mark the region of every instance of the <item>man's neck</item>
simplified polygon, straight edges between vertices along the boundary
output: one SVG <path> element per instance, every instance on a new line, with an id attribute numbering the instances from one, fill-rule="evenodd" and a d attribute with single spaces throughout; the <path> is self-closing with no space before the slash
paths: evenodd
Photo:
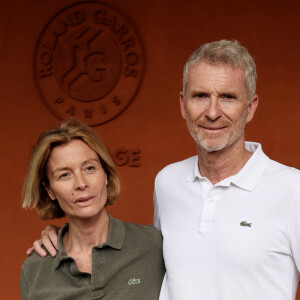
<path id="1" fill-rule="evenodd" d="M 251 156 L 253 154 L 246 150 L 244 144 L 244 138 L 231 146 L 225 149 L 219 150 L 221 151 L 208 152 L 201 148 L 197 146 L 198 158 L 198 165 L 201 176 L 208 178 L 212 184 L 216 184 L 226 178 L 236 174 L 240 171 L 249 159 Z"/>

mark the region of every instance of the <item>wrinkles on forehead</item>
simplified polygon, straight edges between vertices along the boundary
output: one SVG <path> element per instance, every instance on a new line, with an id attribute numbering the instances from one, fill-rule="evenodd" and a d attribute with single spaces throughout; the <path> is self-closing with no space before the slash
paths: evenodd
<path id="1" fill-rule="evenodd" d="M 195 91 L 199 91 L 204 90 L 208 92 L 216 92 L 220 93 L 229 92 L 234 92 L 238 89 L 240 91 L 244 90 L 246 92 L 245 78 L 244 71 L 240 68 L 234 68 L 229 65 L 212 65 L 205 63 L 201 63 L 194 66 L 189 70 L 188 77 L 186 93 L 189 94 Z"/>

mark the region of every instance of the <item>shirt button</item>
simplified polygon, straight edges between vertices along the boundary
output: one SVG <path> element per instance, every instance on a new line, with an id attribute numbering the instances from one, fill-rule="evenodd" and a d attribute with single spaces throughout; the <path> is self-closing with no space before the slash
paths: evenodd
<path id="1" fill-rule="evenodd" d="M 212 202 L 214 200 L 211 198 L 207 198 L 206 201 L 208 203 Z"/>

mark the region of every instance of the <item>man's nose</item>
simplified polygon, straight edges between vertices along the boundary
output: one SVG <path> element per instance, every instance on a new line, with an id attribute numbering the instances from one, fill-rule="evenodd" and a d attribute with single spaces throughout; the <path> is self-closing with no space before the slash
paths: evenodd
<path id="1" fill-rule="evenodd" d="M 210 98 L 207 104 L 207 107 L 205 111 L 205 117 L 212 121 L 214 121 L 221 117 L 222 115 L 222 110 L 221 110 L 219 102 L 217 98 L 216 97 L 212 97 L 211 100 Z"/>

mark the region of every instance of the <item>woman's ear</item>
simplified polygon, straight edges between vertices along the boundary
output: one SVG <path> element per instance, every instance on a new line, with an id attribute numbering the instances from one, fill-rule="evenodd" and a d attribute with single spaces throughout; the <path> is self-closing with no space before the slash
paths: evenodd
<path id="1" fill-rule="evenodd" d="M 56 200 L 56 198 L 52 190 L 49 185 L 45 184 L 47 183 L 42 182 L 42 184 L 44 188 L 48 194 L 48 195 L 52 201 Z"/>

